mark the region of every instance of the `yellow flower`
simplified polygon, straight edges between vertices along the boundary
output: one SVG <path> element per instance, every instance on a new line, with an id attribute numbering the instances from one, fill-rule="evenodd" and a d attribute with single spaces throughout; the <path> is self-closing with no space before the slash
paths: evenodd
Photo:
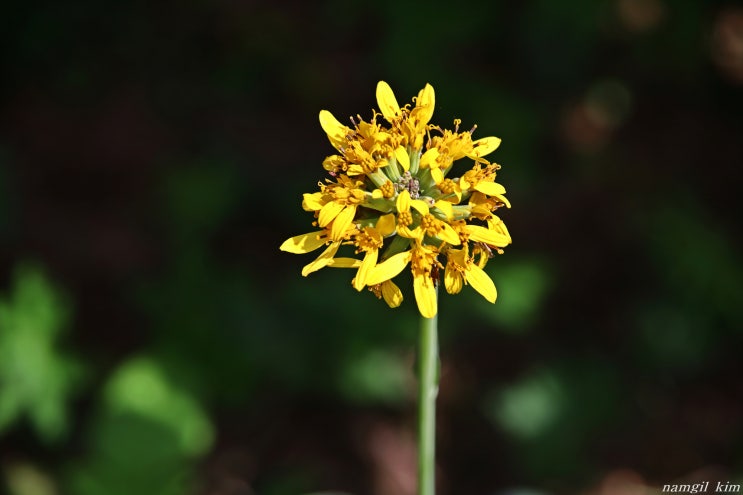
<path id="1" fill-rule="evenodd" d="M 433 86 L 426 84 L 411 104 L 400 106 L 390 86 L 382 80 L 377 86 L 376 96 L 380 112 L 374 112 L 369 121 L 351 118 L 351 126 L 343 125 L 327 109 L 320 112 L 320 124 L 337 153 L 326 157 L 322 165 L 329 175 L 319 186 L 319 191 L 305 194 L 302 203 L 304 210 L 313 212 L 318 230 L 290 238 L 279 249 L 293 253 L 306 253 L 325 248 L 318 257 L 302 269 L 304 276 L 325 267 L 350 268 L 357 270 L 351 286 L 360 291 L 365 287 L 391 307 L 398 307 L 403 301 L 402 291 L 392 280 L 409 266 L 413 277 L 413 291 L 420 314 L 428 318 L 436 315 L 439 269 L 444 269 L 444 284 L 447 292 L 455 294 L 469 284 L 488 301 L 495 302 L 497 295 L 495 285 L 484 269 L 489 260 L 512 241 L 503 221 L 494 213 L 501 207 L 510 208 L 503 186 L 495 182 L 498 165 L 483 158 L 498 148 L 501 140 L 495 137 L 471 138 L 476 128 L 459 133 L 460 120 L 455 120 L 454 131 L 430 124 L 435 105 Z M 447 177 L 455 162 L 463 159 L 472 160 L 471 168 L 458 177 Z M 361 258 L 336 255 L 350 245 Z"/>
<path id="2" fill-rule="evenodd" d="M 402 236 L 413 239 L 422 238 L 423 232 L 420 226 L 416 226 L 411 229 L 410 227 L 414 225 L 416 217 L 420 217 L 420 215 L 429 215 L 429 208 L 425 201 L 415 199 L 411 199 L 410 193 L 407 189 L 403 189 L 397 196 L 396 202 L 397 216 L 397 232 Z M 418 213 L 414 218 L 414 211 Z"/>
<path id="3" fill-rule="evenodd" d="M 467 283 L 470 285 L 486 299 L 491 302 L 495 302 L 497 296 L 497 292 L 494 284 L 489 277 L 474 259 L 468 255 L 467 248 L 460 249 L 449 249 L 447 252 L 447 261 L 444 278 L 445 286 L 448 293 L 453 294 L 460 293 L 463 283 Z M 486 259 L 481 256 L 481 260 Z"/>
<path id="4" fill-rule="evenodd" d="M 403 296 L 401 291 L 397 285 L 389 279 L 384 282 L 370 286 L 369 289 L 379 298 L 383 298 L 390 308 L 397 308 L 403 301 Z"/>
<path id="5" fill-rule="evenodd" d="M 384 238 L 392 233 L 395 227 L 394 214 L 388 214 L 379 218 L 374 227 L 365 227 L 358 232 L 354 237 L 354 242 L 358 248 L 356 253 L 365 252 L 365 256 L 360 265 L 356 276 L 353 282 L 353 287 L 360 291 L 366 284 L 366 280 L 371 269 L 375 267 L 377 263 L 379 250 L 383 247 Z"/>

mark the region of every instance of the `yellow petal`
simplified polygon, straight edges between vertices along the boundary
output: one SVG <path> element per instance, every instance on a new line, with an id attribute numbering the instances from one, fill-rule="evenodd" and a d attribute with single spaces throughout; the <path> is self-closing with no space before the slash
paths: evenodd
<path id="1" fill-rule="evenodd" d="M 419 92 L 418 97 L 416 101 L 416 106 L 420 107 L 423 106 L 435 106 L 435 93 L 433 87 L 427 83 L 423 89 Z"/>
<path id="2" fill-rule="evenodd" d="M 392 278 L 399 274 L 407 265 L 410 261 L 411 257 L 410 251 L 406 251 L 392 256 L 374 267 L 366 278 L 366 285 L 375 285 Z"/>
<path id="3" fill-rule="evenodd" d="M 461 266 L 465 266 L 466 264 L 467 255 L 464 249 L 451 249 L 447 251 L 447 255 L 448 259 L 452 261 Z"/>
<path id="4" fill-rule="evenodd" d="M 439 152 L 437 148 L 432 148 L 423 153 L 420 159 L 419 166 L 422 168 L 428 168 L 437 166 L 436 164 L 436 160 L 439 156 Z"/>
<path id="5" fill-rule="evenodd" d="M 341 204 L 334 201 L 330 201 L 332 202 L 327 203 L 321 208 L 318 219 L 318 224 L 321 228 L 326 226 L 337 217 L 340 212 L 344 210 L 345 206 Z"/>
<path id="6" fill-rule="evenodd" d="M 364 169 L 361 165 L 355 164 L 351 164 L 346 172 L 347 176 L 353 176 L 365 174 Z"/>
<path id="7" fill-rule="evenodd" d="M 463 285 L 463 280 L 460 272 L 452 267 L 451 263 L 448 263 L 445 270 L 444 278 L 445 288 L 449 294 L 456 294 L 460 292 Z"/>
<path id="8" fill-rule="evenodd" d="M 383 81 L 379 81 L 377 86 L 376 93 L 377 100 L 381 113 L 390 123 L 394 118 L 400 114 L 400 109 L 393 92 L 389 85 Z"/>
<path id="9" fill-rule="evenodd" d="M 468 156 L 473 157 L 481 157 L 486 155 L 492 152 L 499 147 L 501 143 L 501 139 L 493 136 L 479 139 L 473 142 L 474 147 L 471 153 L 468 154 Z"/>
<path id="10" fill-rule="evenodd" d="M 504 222 L 496 215 L 492 215 L 490 219 L 487 220 L 488 226 L 489 229 L 498 232 L 511 239 L 510 234 Z"/>
<path id="11" fill-rule="evenodd" d="M 488 195 L 494 197 L 502 202 L 509 208 L 511 207 L 509 200 L 504 196 L 505 192 L 505 188 L 501 185 L 493 182 L 480 182 L 475 185 L 474 189 L 478 191 Z"/>
<path id="12" fill-rule="evenodd" d="M 443 230 L 437 234 L 438 238 L 452 245 L 456 246 L 461 244 L 459 236 L 455 230 L 447 223 L 443 223 Z"/>
<path id="13" fill-rule="evenodd" d="M 342 257 L 340 258 L 333 258 L 327 265 L 328 267 L 337 268 L 358 268 L 361 266 L 362 260 L 357 259 L 353 258 Z"/>
<path id="14" fill-rule="evenodd" d="M 320 236 L 324 231 L 318 231 L 295 236 L 285 241 L 280 245 L 280 250 L 297 254 L 304 254 L 315 250 L 324 244 L 326 239 L 321 239 Z"/>
<path id="15" fill-rule="evenodd" d="M 322 268 L 328 265 L 331 261 L 338 250 L 341 242 L 335 242 L 330 244 L 326 250 L 316 259 L 312 262 L 303 267 L 302 275 L 305 276 Z"/>
<path id="16" fill-rule="evenodd" d="M 435 316 L 437 312 L 437 306 L 436 291 L 432 280 L 426 276 L 416 276 L 414 279 L 414 292 L 418 308 L 422 316 L 426 318 L 431 318 Z"/>
<path id="17" fill-rule="evenodd" d="M 439 200 L 435 202 L 435 207 L 441 211 L 446 215 L 447 219 L 451 219 L 453 216 L 453 212 L 452 205 L 450 202 L 443 200 Z"/>
<path id="18" fill-rule="evenodd" d="M 341 240 L 345 233 L 352 223 L 356 210 L 356 205 L 348 205 L 339 213 L 333 222 L 331 229 L 331 238 L 335 241 Z"/>
<path id="19" fill-rule="evenodd" d="M 484 269 L 489 259 L 488 255 L 485 254 L 487 253 L 481 252 L 479 256 L 476 264 L 479 268 Z"/>
<path id="20" fill-rule="evenodd" d="M 336 171 L 341 170 L 345 167 L 347 167 L 347 162 L 345 158 L 339 155 L 330 155 L 325 158 L 322 163 L 324 169 L 328 171 Z"/>
<path id="21" fill-rule="evenodd" d="M 443 180 L 444 179 L 444 175 L 442 171 L 437 167 L 433 167 L 435 168 L 431 168 L 431 175 L 434 180 L 435 184 L 440 184 Z"/>
<path id="22" fill-rule="evenodd" d="M 382 237 L 385 237 L 391 234 L 395 229 L 395 215 L 391 213 L 390 214 L 384 215 L 379 218 L 375 227 Z"/>
<path id="23" fill-rule="evenodd" d="M 492 196 L 499 196 L 505 194 L 506 190 L 502 185 L 494 182 L 484 182 L 480 181 L 475 185 L 474 189 L 485 194 Z"/>
<path id="24" fill-rule="evenodd" d="M 492 303 L 496 302 L 497 294 L 496 288 L 491 278 L 480 268 L 476 265 L 470 264 L 465 271 L 465 276 L 468 283 L 487 300 Z"/>
<path id="25" fill-rule="evenodd" d="M 302 206 L 305 211 L 317 211 L 321 209 L 324 205 L 321 201 L 323 196 L 323 192 L 318 192 L 314 193 L 307 193 L 303 194 L 303 199 Z"/>
<path id="26" fill-rule="evenodd" d="M 374 189 L 372 192 L 372 198 L 377 199 L 381 199 L 384 197 L 383 192 L 379 189 Z"/>
<path id="27" fill-rule="evenodd" d="M 395 150 L 394 155 L 398 163 L 405 170 L 403 171 L 408 171 L 410 167 L 409 154 L 408 156 L 407 150 L 402 146 L 400 146 Z"/>
<path id="28" fill-rule="evenodd" d="M 428 206 L 426 202 L 421 200 L 411 200 L 410 202 L 410 206 L 416 210 L 422 215 L 427 215 L 429 214 L 429 210 Z"/>
<path id="29" fill-rule="evenodd" d="M 407 189 L 403 189 L 398 195 L 396 202 L 396 207 L 398 212 L 409 211 L 410 207 L 410 202 L 411 200 L 410 195 Z"/>
<path id="30" fill-rule="evenodd" d="M 382 295 L 385 301 L 389 307 L 394 308 L 399 307 L 403 300 L 403 296 L 401 291 L 397 285 L 390 280 L 381 283 Z"/>
<path id="31" fill-rule="evenodd" d="M 423 229 L 419 226 L 412 229 L 406 226 L 398 225 L 397 229 L 397 233 L 401 236 L 407 238 L 414 239 L 418 239 L 422 240 L 424 233 Z"/>
<path id="32" fill-rule="evenodd" d="M 358 291 L 362 290 L 366 284 L 366 281 L 371 270 L 376 264 L 378 257 L 378 251 L 377 249 L 367 252 L 359 268 L 353 283 L 354 288 Z"/>
<path id="33" fill-rule="evenodd" d="M 321 126 L 326 133 L 332 145 L 337 149 L 339 149 L 345 145 L 345 137 L 348 131 L 347 127 L 342 125 L 328 110 L 321 110 L 319 116 Z"/>
<path id="34" fill-rule="evenodd" d="M 425 87 L 419 92 L 416 102 L 416 107 L 421 107 L 421 110 L 419 114 L 420 122 L 422 124 L 426 124 L 431 118 L 434 112 L 435 104 L 435 93 L 433 87 L 427 83 Z"/>
<path id="35" fill-rule="evenodd" d="M 470 234 L 470 240 L 477 242 L 483 242 L 493 246 L 504 247 L 511 243 L 510 237 L 506 236 L 501 233 L 490 230 L 484 227 L 473 225 L 466 225 L 465 230 Z"/>

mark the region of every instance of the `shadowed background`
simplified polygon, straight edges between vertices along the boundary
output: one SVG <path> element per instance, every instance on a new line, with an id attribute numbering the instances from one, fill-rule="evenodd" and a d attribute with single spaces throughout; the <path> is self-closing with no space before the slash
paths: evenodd
<path id="1" fill-rule="evenodd" d="M 302 279 L 300 268 L 314 258 L 278 252 L 283 239 L 312 230 L 310 214 L 301 210 L 301 196 L 325 176 L 320 162 L 333 151 L 316 118 L 320 109 L 370 118 L 376 81 L 388 81 L 403 104 L 428 82 L 436 89 L 435 124 L 479 125 L 475 137 L 499 136 L 504 142 L 490 158 L 503 165 L 498 177 L 514 207 L 502 214 L 515 243 L 487 266 L 500 296 L 491 306 L 470 289 L 440 300 L 442 372 L 438 426 L 438 474 L 441 494 L 640 494 L 663 484 L 715 480 L 739 482 L 743 475 L 742 288 L 740 168 L 743 163 L 743 7 L 731 1 L 591 0 L 409 4 L 398 2 L 203 1 L 106 3 L 81 0 L 67 2 L 12 2 L 0 20 L 0 406 L 0 492 L 12 495 L 308 494 L 401 495 L 414 494 L 415 356 L 417 314 L 408 283 L 403 307 L 391 311 L 371 294 L 352 290 L 349 270 L 325 270 Z"/>

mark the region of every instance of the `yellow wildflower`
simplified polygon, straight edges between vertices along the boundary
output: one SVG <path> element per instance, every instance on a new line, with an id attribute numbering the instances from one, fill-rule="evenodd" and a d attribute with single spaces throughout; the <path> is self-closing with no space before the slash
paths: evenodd
<path id="1" fill-rule="evenodd" d="M 435 95 L 432 85 L 426 84 L 411 104 L 400 106 L 389 84 L 379 81 L 376 94 L 379 112 L 374 111 L 371 119 L 351 118 L 351 126 L 343 125 L 327 109 L 320 112 L 320 124 L 337 153 L 326 158 L 322 164 L 330 177 L 319 184 L 319 191 L 305 194 L 302 205 L 305 210 L 313 212 L 318 230 L 290 238 L 281 245 L 282 250 L 293 253 L 307 253 L 325 247 L 321 254 L 301 270 L 304 276 L 325 267 L 357 269 L 351 285 L 358 291 L 365 287 L 392 307 L 398 307 L 403 299 L 402 290 L 391 280 L 409 266 L 412 273 L 414 294 L 419 311 L 424 317 L 431 318 L 437 313 L 436 289 L 439 282 L 439 269 L 444 269 L 444 284 L 448 293 L 456 294 L 466 285 L 470 285 L 491 303 L 497 298 L 496 286 L 484 270 L 488 260 L 512 241 L 502 220 L 494 213 L 501 207 L 510 207 L 503 186 L 495 182 L 498 165 L 483 158 L 501 145 L 497 137 L 471 138 L 476 126 L 469 131 L 459 132 L 460 121 L 456 119 L 453 131 L 430 124 L 435 104 Z M 463 159 L 472 160 L 471 168 L 458 177 L 447 177 L 455 162 Z M 336 256 L 346 246 L 355 246 L 355 253 L 363 258 Z"/>
<path id="2" fill-rule="evenodd" d="M 495 302 L 497 295 L 495 285 L 479 264 L 474 262 L 474 258 L 469 256 L 466 247 L 461 249 L 449 249 L 447 252 L 447 263 L 444 276 L 445 288 L 451 294 L 455 294 L 461 291 L 462 286 L 464 282 L 469 284 L 486 299 L 491 302 Z M 480 261 L 486 259 L 483 255 L 485 251 L 481 251 Z"/>

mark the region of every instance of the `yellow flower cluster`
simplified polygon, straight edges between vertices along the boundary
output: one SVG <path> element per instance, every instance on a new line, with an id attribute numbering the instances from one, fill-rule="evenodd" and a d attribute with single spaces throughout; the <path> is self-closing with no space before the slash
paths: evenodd
<path id="1" fill-rule="evenodd" d="M 483 269 L 490 258 L 512 242 L 506 226 L 493 212 L 503 206 L 510 207 L 503 187 L 494 180 L 500 166 L 483 158 L 499 146 L 500 138 L 488 137 L 472 140 L 473 130 L 459 132 L 460 121 L 456 119 L 453 131 L 430 124 L 435 102 L 434 90 L 428 83 L 411 103 L 400 108 L 389 85 L 381 80 L 377 86 L 376 95 L 381 114 L 374 111 L 370 122 L 351 118 L 351 126 L 342 125 L 328 110 L 320 111 L 320 123 L 337 153 L 326 158 L 322 165 L 331 177 L 319 183 L 319 191 L 305 194 L 302 204 L 304 210 L 314 212 L 316 231 L 290 238 L 281 245 L 281 250 L 293 253 L 307 253 L 326 246 L 325 250 L 301 272 L 305 276 L 324 267 L 336 267 L 357 269 L 352 284 L 357 291 L 367 287 L 391 307 L 399 307 L 403 298 L 401 290 L 392 280 L 409 265 L 413 276 L 414 293 L 420 313 L 429 319 L 436 314 L 439 269 L 444 269 L 444 284 L 448 293 L 456 294 L 468 283 L 490 302 L 495 302 L 497 294 L 494 283 Z M 471 168 L 458 177 L 447 177 L 456 161 L 464 158 L 472 160 Z M 335 257 L 341 245 L 351 245 L 362 258 Z"/>

